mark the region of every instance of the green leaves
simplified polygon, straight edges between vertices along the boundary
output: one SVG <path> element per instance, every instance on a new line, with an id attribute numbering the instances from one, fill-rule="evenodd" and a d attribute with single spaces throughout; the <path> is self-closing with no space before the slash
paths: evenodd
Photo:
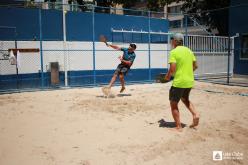
<path id="1" fill-rule="evenodd" d="M 183 4 L 182 9 L 185 13 L 188 13 L 190 17 L 197 20 L 208 27 L 208 30 L 211 31 L 214 29 L 218 29 L 219 35 L 228 35 L 228 31 L 229 13 L 229 8 L 230 0 L 184 0 L 185 3 Z"/>
<path id="2" fill-rule="evenodd" d="M 164 6 L 169 4 L 173 2 L 177 2 L 179 0 L 147 0 L 147 8 L 152 11 L 160 11 L 158 10 L 164 7 Z"/>

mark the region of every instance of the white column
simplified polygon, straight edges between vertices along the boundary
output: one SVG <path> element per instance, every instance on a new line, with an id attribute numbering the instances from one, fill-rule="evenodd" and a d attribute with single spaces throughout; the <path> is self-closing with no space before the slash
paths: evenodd
<path id="1" fill-rule="evenodd" d="M 66 13 L 67 11 L 65 7 L 67 7 L 64 5 L 68 3 L 68 1 L 67 0 L 63 0 L 63 41 L 64 57 L 64 64 L 65 84 L 66 88 L 68 85 L 68 72 L 67 74 L 68 70 L 68 55 L 67 51 L 66 38 Z"/>

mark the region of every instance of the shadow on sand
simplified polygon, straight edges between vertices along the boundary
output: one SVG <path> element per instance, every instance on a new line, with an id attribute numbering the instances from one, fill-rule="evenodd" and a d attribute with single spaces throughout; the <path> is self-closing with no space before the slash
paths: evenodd
<path id="1" fill-rule="evenodd" d="M 167 122 L 163 119 L 162 119 L 158 121 L 159 125 L 159 127 L 172 128 L 176 127 L 176 126 L 175 122 Z M 181 124 L 183 128 L 186 127 L 186 124 L 182 123 Z"/>
<path id="2" fill-rule="evenodd" d="M 133 96 L 130 94 L 119 94 L 115 95 L 113 94 L 108 95 L 110 96 L 101 95 L 95 96 L 98 98 L 111 98 L 120 97 L 124 97 Z"/>
<path id="3" fill-rule="evenodd" d="M 117 97 L 121 97 L 132 96 L 131 94 L 117 94 Z"/>

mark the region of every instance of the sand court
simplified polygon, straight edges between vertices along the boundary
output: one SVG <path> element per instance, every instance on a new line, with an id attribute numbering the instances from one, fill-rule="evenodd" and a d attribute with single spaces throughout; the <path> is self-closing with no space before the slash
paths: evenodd
<path id="1" fill-rule="evenodd" d="M 115 97 L 105 98 L 101 92 L 101 88 L 77 88 L 64 90 L 28 92 L 0 95 L 0 164 L 7 165 L 17 165 L 21 164 L 30 165 L 60 165 L 64 164 L 69 165 L 137 165 L 142 164 L 146 165 L 155 164 L 159 165 L 172 164 L 213 164 L 213 151 L 238 152 L 243 154 L 243 159 L 223 160 L 218 164 L 248 164 L 247 154 L 248 148 L 247 140 L 248 134 L 248 97 L 246 96 L 248 89 L 244 87 L 233 87 L 200 82 L 196 82 L 195 88 L 191 92 L 190 97 L 201 117 L 199 126 L 195 129 L 188 128 L 192 121 L 191 115 L 181 101 L 179 104 L 181 121 L 184 125 L 183 131 L 180 133 L 169 130 L 174 124 L 168 99 L 168 94 L 171 84 L 150 84 L 128 85 L 124 94 L 118 94 L 120 87 L 113 87 L 112 92 Z"/>

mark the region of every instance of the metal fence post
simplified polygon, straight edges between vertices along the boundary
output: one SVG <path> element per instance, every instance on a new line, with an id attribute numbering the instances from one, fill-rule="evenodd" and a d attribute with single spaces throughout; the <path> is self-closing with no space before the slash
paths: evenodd
<path id="1" fill-rule="evenodd" d="M 19 72 L 18 67 L 18 63 L 17 61 L 15 65 L 16 69 L 16 88 L 19 89 Z M 15 49 L 17 49 L 18 48 L 17 43 L 17 32 L 15 27 L 14 30 L 14 35 L 15 41 L 14 39 L 15 43 Z"/>
<path id="2" fill-rule="evenodd" d="M 231 43 L 230 34 L 228 37 L 228 61 L 227 74 L 227 82 L 228 86 L 229 84 L 230 79 L 229 81 L 230 72 L 230 59 L 231 47 Z"/>
<path id="3" fill-rule="evenodd" d="M 93 78 L 94 86 L 96 86 L 96 73 L 95 58 L 95 13 L 94 9 L 95 11 L 95 7 L 96 6 L 92 5 L 92 34 L 93 48 Z"/>
<path id="4" fill-rule="evenodd" d="M 151 28 L 151 13 L 152 12 L 148 11 L 148 53 L 149 67 L 149 81 L 151 81 L 151 50 L 150 46 L 151 42 L 151 32 L 150 34 Z"/>
<path id="5" fill-rule="evenodd" d="M 45 87 L 44 86 L 44 78 L 43 63 L 43 55 L 42 40 L 42 16 L 41 9 L 39 9 L 39 20 L 40 34 L 40 57 L 41 71 L 41 88 Z"/>
<path id="6" fill-rule="evenodd" d="M 186 13 L 185 18 L 185 45 L 188 46 L 188 28 L 187 30 L 188 26 L 188 17 Z"/>
<path id="7" fill-rule="evenodd" d="M 62 17 L 63 21 L 63 42 L 64 52 L 63 50 L 64 54 L 64 67 L 65 85 L 67 88 L 68 84 L 68 64 L 69 66 L 68 61 L 68 57 L 66 41 L 67 40 L 66 35 L 66 13 L 65 4 L 65 0 L 63 0 L 62 8 L 63 8 L 62 10 L 63 14 L 62 12 L 63 16 L 62 14 L 63 19 Z"/>
<path id="8" fill-rule="evenodd" d="M 170 39 L 171 37 L 169 33 L 167 36 L 167 51 L 166 49 L 167 53 L 166 51 L 167 57 L 166 61 L 167 60 L 166 62 L 167 70 L 169 70 L 169 64 L 168 61 L 169 63 L 169 58 L 170 50 L 168 49 L 172 49 L 170 47 L 171 42 L 170 44 Z"/>

